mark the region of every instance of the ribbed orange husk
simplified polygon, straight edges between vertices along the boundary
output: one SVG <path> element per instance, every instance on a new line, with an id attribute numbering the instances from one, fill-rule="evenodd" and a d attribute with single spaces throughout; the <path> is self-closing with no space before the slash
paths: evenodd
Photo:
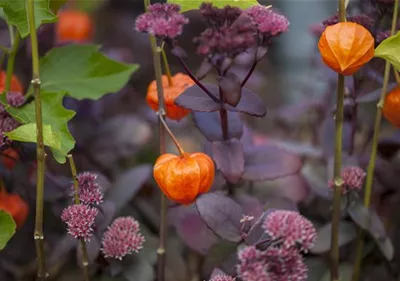
<path id="1" fill-rule="evenodd" d="M 385 102 L 382 110 L 383 114 L 388 121 L 393 125 L 398 128 L 400 128 L 400 88 L 396 87 L 395 89 L 390 92 L 386 95 Z"/>
<path id="2" fill-rule="evenodd" d="M 23 94 L 24 90 L 18 78 L 13 74 L 11 80 L 10 88 L 10 92 L 13 92 Z M 1 71 L 0 74 L 0 94 L 2 94 L 5 89 L 6 79 L 7 75 L 5 71 Z"/>
<path id="3" fill-rule="evenodd" d="M 179 120 L 183 118 L 188 115 L 190 111 L 174 104 L 176 98 L 180 96 L 187 88 L 192 86 L 195 84 L 192 79 L 188 76 L 182 73 L 178 73 L 172 77 L 173 85 L 169 86 L 168 77 L 165 75 L 162 76 L 162 80 L 164 96 L 166 109 L 166 114 L 168 118 L 175 120 Z M 157 85 L 155 80 L 150 83 L 148 88 L 147 95 L 146 99 L 148 104 L 154 111 L 158 111 L 158 100 Z"/>
<path id="4" fill-rule="evenodd" d="M 17 227 L 21 227 L 25 222 L 29 212 L 29 207 L 28 205 L 19 195 L 15 194 L 6 194 L 4 191 L 0 193 L 0 210 L 2 210 L 10 214 L 13 218 L 17 226 Z"/>
<path id="5" fill-rule="evenodd" d="M 154 166 L 153 174 L 156 181 L 162 191 L 170 200 L 186 205 L 193 203 L 200 194 L 208 192 L 213 184 L 215 172 L 214 163 L 210 157 L 203 153 L 193 153 L 191 154 L 186 154 L 183 156 L 179 156 L 172 154 L 162 154 L 157 160 Z"/>
<path id="6" fill-rule="evenodd" d="M 354 74 L 357 71 L 364 65 L 372 59 L 374 55 L 374 39 L 371 33 L 366 28 L 359 24 L 352 22 L 340 22 L 338 23 L 327 27 L 321 36 L 318 45 L 322 58 L 326 65 L 327 65 L 336 72 L 346 76 Z"/>
<path id="7" fill-rule="evenodd" d="M 93 28 L 93 24 L 92 20 L 88 14 L 84 12 L 80 11 L 70 10 L 61 11 L 58 15 L 59 19 L 56 26 L 56 38 L 58 42 L 64 42 L 68 41 L 80 43 L 90 41 L 92 38 Z"/>

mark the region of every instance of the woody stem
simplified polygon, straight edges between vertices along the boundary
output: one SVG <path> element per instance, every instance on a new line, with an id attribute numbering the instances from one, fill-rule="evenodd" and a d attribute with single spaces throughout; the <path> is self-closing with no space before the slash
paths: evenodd
<path id="1" fill-rule="evenodd" d="M 339 228 L 340 218 L 341 198 L 343 181 L 341 178 L 342 154 L 342 146 L 344 110 L 344 94 L 345 80 L 343 74 L 338 74 L 336 111 L 335 116 L 335 137 L 334 160 L 334 194 L 333 203 L 332 220 L 331 243 L 331 281 L 339 281 Z M 346 15 L 345 0 L 339 0 L 339 16 L 340 22 L 346 22 Z"/>
<path id="2" fill-rule="evenodd" d="M 366 182 L 365 182 L 364 205 L 367 208 L 369 208 L 371 203 L 372 187 L 374 176 L 376 157 L 377 159 L 377 150 L 379 137 L 380 127 L 382 116 L 382 109 L 384 105 L 385 99 L 387 92 L 390 75 L 390 63 L 386 61 L 382 89 L 380 99 L 377 105 L 377 110 L 375 118 L 374 126 L 374 130 L 372 140 L 371 154 L 367 170 Z M 360 273 L 363 251 L 364 240 L 365 234 L 363 230 L 359 229 L 357 240 L 357 246 L 355 264 L 354 262 L 352 281 L 358 281 Z M 394 8 L 392 20 L 391 32 L 391 36 L 395 33 L 396 29 L 398 15 L 399 5 L 399 0 L 395 0 L 394 4 Z"/>
<path id="3" fill-rule="evenodd" d="M 77 178 L 77 172 L 76 168 L 75 163 L 71 154 L 70 153 L 67 157 L 69 161 L 71 173 L 72 174 L 74 189 L 74 203 L 78 205 L 79 203 L 80 205 L 79 192 L 79 186 Z M 82 253 L 82 265 L 84 277 L 84 281 L 88 281 L 90 280 L 89 275 L 89 262 L 87 248 L 85 240 L 82 238 L 81 240 L 80 238 L 80 242 Z"/>
<path id="4" fill-rule="evenodd" d="M 165 105 L 163 88 L 162 81 L 162 72 L 161 63 L 160 52 L 157 45 L 156 38 L 150 34 L 150 41 L 153 59 L 153 63 L 154 69 L 157 88 L 158 99 L 159 129 L 159 140 L 160 154 L 164 154 L 166 152 L 165 129 L 162 122 L 165 116 Z M 157 281 L 164 281 L 165 277 L 166 249 L 165 247 L 167 230 L 167 199 L 163 193 L 161 193 L 160 221 L 159 238 L 159 243 L 157 251 Z M 150 0 L 144 0 L 145 11 L 147 11 L 148 7 L 150 4 Z"/>
<path id="5" fill-rule="evenodd" d="M 7 63 L 7 67 L 6 78 L 4 89 L 4 92 L 7 94 L 9 92 L 11 84 L 13 72 L 14 72 L 14 65 L 16 56 L 19 46 L 20 40 L 20 36 L 18 30 L 14 33 L 14 37 L 13 44 L 11 47 L 11 50 L 9 51 L 9 55 Z"/>
<path id="6" fill-rule="evenodd" d="M 168 83 L 171 88 L 173 86 L 173 82 L 171 73 L 170 68 L 168 61 L 168 59 L 165 51 L 163 47 L 161 50 L 161 53 L 163 61 L 165 72 L 167 76 L 168 80 Z"/>
<path id="7" fill-rule="evenodd" d="M 44 204 L 44 186 L 45 160 L 46 156 L 44 147 L 42 114 L 40 88 L 41 81 L 40 80 L 39 61 L 38 44 L 35 21 L 35 11 L 34 0 L 26 0 L 28 21 L 31 42 L 32 56 L 32 82 L 35 99 L 36 136 L 37 148 L 36 146 L 37 169 L 36 196 L 36 210 L 35 225 L 34 238 L 36 246 L 38 265 L 37 278 L 39 281 L 43 281 L 47 279 L 48 274 L 46 270 L 45 254 L 44 249 L 43 218 Z"/>
<path id="8" fill-rule="evenodd" d="M 160 118 L 159 118 L 161 122 L 164 127 L 164 128 L 171 138 L 176 146 L 178 150 L 181 155 L 185 155 L 183 154 L 185 153 L 183 149 L 179 143 L 175 136 L 170 129 L 164 118 L 160 116 Z"/>

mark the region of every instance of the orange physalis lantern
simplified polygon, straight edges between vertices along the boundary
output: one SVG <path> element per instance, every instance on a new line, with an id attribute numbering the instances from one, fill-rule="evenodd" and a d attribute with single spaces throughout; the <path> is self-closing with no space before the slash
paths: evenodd
<path id="1" fill-rule="evenodd" d="M 0 210 L 2 210 L 10 214 L 13 218 L 18 228 L 19 227 L 20 227 L 24 224 L 27 217 L 28 216 L 29 208 L 28 204 L 17 194 L 8 194 L 3 190 L 4 191 L 0 191 Z"/>
<path id="2" fill-rule="evenodd" d="M 15 166 L 18 161 L 19 161 L 20 157 L 17 151 L 10 147 L 6 149 L 5 149 L 3 153 L 2 160 L 3 164 L 8 170 L 12 170 Z"/>
<path id="3" fill-rule="evenodd" d="M 175 120 L 179 120 L 188 115 L 190 111 L 179 106 L 174 104 L 175 99 L 181 95 L 187 88 L 192 86 L 195 84 L 192 79 L 188 76 L 182 73 L 178 73 L 172 77 L 172 85 L 169 84 L 168 77 L 165 75 L 162 76 L 162 80 L 166 111 L 166 116 L 171 119 Z M 154 111 L 158 111 L 158 100 L 157 85 L 155 80 L 150 83 L 148 88 L 147 95 L 146 99 L 148 104 Z"/>
<path id="4" fill-rule="evenodd" d="M 395 127 L 400 128 L 400 87 L 396 87 L 395 89 L 390 92 L 386 95 L 385 101 L 382 111 L 383 109 L 383 114 L 388 121 L 395 126 Z"/>
<path id="5" fill-rule="evenodd" d="M 210 157 L 203 153 L 184 153 L 180 156 L 172 154 L 164 154 L 159 157 L 155 163 L 153 172 L 155 180 L 165 195 L 170 199 L 184 205 L 188 205 L 194 202 L 198 195 L 209 191 L 213 183 L 215 171 L 214 164 Z"/>
<path id="6" fill-rule="evenodd" d="M 370 32 L 366 28 L 359 24 L 352 22 L 340 22 L 338 23 L 327 27 L 321 36 L 318 45 L 322 58 L 326 65 L 327 65 L 336 72 L 345 75 L 352 75 L 373 58 L 374 54 L 374 39 Z"/>
<path id="7" fill-rule="evenodd" d="M 58 42 L 66 42 L 71 41 L 80 43 L 85 42 L 90 40 L 92 36 L 93 26 L 92 20 L 88 14 L 84 12 L 80 11 L 72 10 L 64 10 L 66 11 L 61 11 L 58 15 L 59 20 L 56 26 L 56 37 Z"/>
<path id="8" fill-rule="evenodd" d="M 23 94 L 24 89 L 23 88 L 18 78 L 13 74 L 11 80 L 10 88 L 10 92 L 18 93 Z M 0 74 L 0 95 L 5 89 L 6 79 L 7 75 L 5 71 L 1 71 Z"/>

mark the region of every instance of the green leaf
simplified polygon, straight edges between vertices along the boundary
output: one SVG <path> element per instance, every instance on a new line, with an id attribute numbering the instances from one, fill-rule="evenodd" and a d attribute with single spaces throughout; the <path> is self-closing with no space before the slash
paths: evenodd
<path id="1" fill-rule="evenodd" d="M 375 50 L 375 57 L 383 58 L 393 65 L 396 69 L 400 71 L 400 32 L 398 32 L 398 33 L 388 38 L 381 42 Z"/>
<path id="2" fill-rule="evenodd" d="M 6 20 L 9 24 L 15 25 L 18 29 L 20 33 L 21 37 L 26 37 L 29 33 L 29 26 L 27 16 L 26 1 L 18 0 L 0 0 L 0 7 L 3 7 L 4 12 Z M 37 29 L 41 24 L 55 22 L 57 18 L 52 12 L 49 5 L 49 0 L 34 0 L 35 10 L 35 24 Z"/>
<path id="3" fill-rule="evenodd" d="M 4 249 L 6 245 L 11 238 L 14 234 L 16 229 L 16 225 L 11 215 L 8 213 L 2 210 L 0 210 L 0 250 Z"/>
<path id="4" fill-rule="evenodd" d="M 228 5 L 241 8 L 242 9 L 246 9 L 259 4 L 256 0 L 214 0 L 210 1 L 198 0 L 168 0 L 168 4 L 169 3 L 177 4 L 181 6 L 181 12 L 184 12 L 189 10 L 198 9 L 203 2 L 212 2 L 213 5 L 217 7 L 222 8 Z"/>
<path id="5" fill-rule="evenodd" d="M 5 135 L 14 140 L 22 142 L 31 142 L 36 143 L 36 123 L 25 124 L 20 126 L 12 131 L 5 133 Z M 43 140 L 45 145 L 58 150 L 61 148 L 61 142 L 59 136 L 53 131 L 51 126 L 43 124 Z"/>
<path id="6" fill-rule="evenodd" d="M 43 124 L 50 126 L 50 130 L 47 136 L 45 131 L 43 136 L 49 140 L 49 143 L 44 143 L 52 148 L 54 158 L 60 163 L 65 163 L 65 156 L 72 150 L 75 145 L 75 141 L 68 128 L 68 121 L 74 117 L 76 113 L 71 110 L 67 110 L 62 104 L 65 94 L 63 93 L 42 92 L 41 95 Z M 24 124 L 36 125 L 35 110 L 35 106 L 33 102 L 21 108 L 8 107 L 7 110 L 15 119 Z M 27 141 L 36 143 L 36 132 L 34 132 L 34 138 L 30 140 L 25 140 Z"/>
<path id="7" fill-rule="evenodd" d="M 42 58 L 40 63 L 41 71 L 41 86 L 44 90 L 57 92 L 61 91 L 65 91 L 71 96 L 80 100 L 86 98 L 96 100 L 103 96 L 104 94 L 116 92 L 122 88 L 127 82 L 134 71 L 138 69 L 138 65 L 134 64 L 124 64 L 108 58 L 100 52 L 98 46 L 90 45 L 70 45 L 53 49 Z"/>

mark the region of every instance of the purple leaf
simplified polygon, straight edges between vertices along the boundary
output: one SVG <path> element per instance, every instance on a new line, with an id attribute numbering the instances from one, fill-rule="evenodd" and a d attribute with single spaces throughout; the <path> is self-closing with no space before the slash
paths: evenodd
<path id="1" fill-rule="evenodd" d="M 356 102 L 358 103 L 362 103 L 375 102 L 379 100 L 382 90 L 380 87 L 379 89 L 377 89 L 361 95 L 356 98 Z M 392 88 L 396 87 L 397 84 L 395 83 L 391 83 L 388 85 L 388 89 L 392 89 Z"/>
<path id="2" fill-rule="evenodd" d="M 394 155 L 400 148 L 400 130 L 397 130 L 394 134 L 389 137 L 383 139 L 379 141 L 378 148 L 379 153 L 383 155 L 383 156 L 390 157 Z"/>
<path id="3" fill-rule="evenodd" d="M 252 216 L 256 218 L 260 217 L 263 212 L 264 208 L 264 207 L 260 202 L 258 198 L 247 194 L 245 193 L 239 193 L 235 196 L 235 200 L 238 204 L 242 206 L 244 214 L 247 215 Z"/>
<path id="4" fill-rule="evenodd" d="M 105 200 L 99 207 L 99 213 L 97 217 L 96 218 L 96 232 L 100 234 L 102 234 L 106 229 L 113 219 L 116 213 L 116 208 L 115 204 L 111 201 Z"/>
<path id="5" fill-rule="evenodd" d="M 335 122 L 333 116 L 328 116 L 323 122 L 320 129 L 319 134 L 319 141 L 326 156 L 332 156 L 334 151 L 334 139 Z M 350 146 L 351 134 L 351 123 L 347 121 L 343 121 L 343 150 L 348 151 Z"/>
<path id="6" fill-rule="evenodd" d="M 210 63 L 208 58 L 207 58 L 205 59 L 204 59 L 200 66 L 198 70 L 197 69 L 196 77 L 200 80 L 204 79 L 212 69 L 213 67 L 211 63 Z"/>
<path id="7" fill-rule="evenodd" d="M 299 157 L 280 148 L 273 144 L 267 144 L 265 145 L 245 148 L 245 169 L 242 178 L 248 180 L 258 181 L 265 180 L 271 180 L 290 175 L 298 173 L 302 166 L 302 161 Z"/>
<path id="8" fill-rule="evenodd" d="M 234 107 L 236 107 L 238 104 L 241 98 L 242 87 L 241 86 L 241 82 L 238 76 L 231 72 L 228 72 L 226 76 L 222 77 L 220 81 L 219 82 L 219 87 L 225 102 L 230 105 Z"/>
<path id="9" fill-rule="evenodd" d="M 245 88 L 242 88 L 241 97 L 239 102 L 236 107 L 234 107 L 228 104 L 224 104 L 224 107 L 229 111 L 235 111 L 247 114 L 258 117 L 264 117 L 266 114 L 266 107 L 262 99 L 259 98 L 256 94 L 249 90 Z"/>
<path id="10" fill-rule="evenodd" d="M 220 119 L 220 116 L 218 112 L 211 112 L 207 113 L 203 112 L 193 112 L 193 119 L 195 124 L 201 132 L 208 140 L 213 141 L 222 141 L 223 137 Z M 243 132 L 243 124 L 240 118 L 238 113 L 234 112 L 228 112 L 228 134 L 229 138 L 235 138 L 240 139 Z"/>
<path id="11" fill-rule="evenodd" d="M 203 273 L 208 276 L 212 271 L 211 275 L 215 274 L 216 275 L 221 272 L 225 275 L 235 275 L 235 266 L 237 263 L 237 257 L 236 250 L 237 252 L 237 247 L 236 243 L 233 243 L 225 240 L 221 240 L 210 249 L 206 256 L 204 260 L 203 269 Z M 222 268 L 215 272 L 215 267 Z"/>
<path id="12" fill-rule="evenodd" d="M 243 211 L 240 205 L 239 205 L 231 199 L 219 193 L 205 193 L 196 200 L 196 205 L 200 215 L 209 228 L 217 235 L 226 240 L 233 242 L 237 242 L 241 240 L 241 225 L 240 221 L 243 215 Z"/>
<path id="13" fill-rule="evenodd" d="M 211 98 L 198 86 L 194 85 L 185 90 L 183 94 L 182 94 L 175 100 L 175 104 L 184 108 L 195 111 L 204 112 L 210 112 L 219 110 L 221 107 L 220 103 L 216 102 Z M 216 97 L 218 92 L 218 88 L 214 85 L 208 84 L 204 84 Z"/>
<path id="14" fill-rule="evenodd" d="M 271 211 L 272 210 L 267 210 L 262 213 L 254 223 L 248 232 L 245 240 L 247 244 L 251 245 L 255 244 L 259 241 L 267 239 L 269 237 L 265 232 L 265 231 L 262 226 L 266 217 Z"/>
<path id="15" fill-rule="evenodd" d="M 209 250 L 218 240 L 216 236 L 208 227 L 204 222 L 197 211 L 194 205 L 188 207 L 182 206 L 174 208 L 169 211 L 169 217 L 176 229 L 178 235 L 186 244 L 189 247 L 193 250 L 205 256 Z"/>
<path id="16" fill-rule="evenodd" d="M 212 152 L 213 158 L 216 163 L 217 167 L 221 172 L 224 176 L 227 181 L 231 183 L 236 183 L 240 180 L 242 175 L 244 171 L 244 156 L 243 147 L 240 141 L 236 139 L 232 139 L 227 141 L 215 142 L 212 143 Z"/>
<path id="17" fill-rule="evenodd" d="M 107 200 L 114 202 L 117 211 L 127 204 L 136 194 L 147 180 L 149 180 L 152 174 L 152 165 L 141 165 L 131 169 L 127 171 L 118 177 L 112 188 L 108 191 L 107 196 Z"/>

